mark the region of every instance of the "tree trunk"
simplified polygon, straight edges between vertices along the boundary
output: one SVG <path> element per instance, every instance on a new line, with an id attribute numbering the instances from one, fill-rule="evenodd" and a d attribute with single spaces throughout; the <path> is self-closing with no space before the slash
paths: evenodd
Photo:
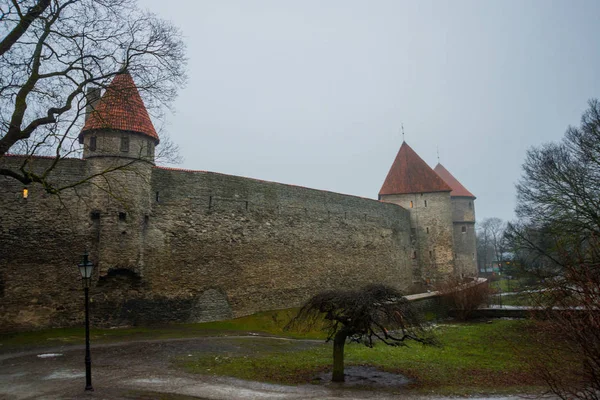
<path id="1" fill-rule="evenodd" d="M 341 330 L 336 333 L 334 338 L 333 353 L 333 365 L 332 382 L 344 382 L 344 346 L 348 335 L 345 330 Z"/>

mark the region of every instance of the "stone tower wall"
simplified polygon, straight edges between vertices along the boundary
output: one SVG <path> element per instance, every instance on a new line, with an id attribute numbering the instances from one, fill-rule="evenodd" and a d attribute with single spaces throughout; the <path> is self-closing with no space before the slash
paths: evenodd
<path id="1" fill-rule="evenodd" d="M 393 195 L 381 195 L 381 201 L 397 204 L 409 211 L 413 240 L 412 255 L 415 259 L 413 275 L 415 279 L 415 285 L 420 280 L 424 283 L 432 283 L 454 272 L 454 239 L 452 223 L 452 205 L 449 192 L 434 192 L 432 193 L 420 193 Z"/>
<path id="2" fill-rule="evenodd" d="M 475 212 L 474 199 L 470 197 L 452 197 L 454 241 L 456 257 L 456 270 L 457 274 L 465 276 L 477 276 L 477 271 L 476 235 L 475 228 Z"/>
<path id="3" fill-rule="evenodd" d="M 91 180 L 93 184 L 88 188 L 89 192 L 88 205 L 95 215 L 90 217 L 92 225 L 94 240 L 89 244 L 90 256 L 97 261 L 97 265 L 100 275 L 106 274 L 110 269 L 121 268 L 127 269 L 141 275 L 144 267 L 145 237 L 149 216 L 151 212 L 151 177 L 153 167 L 150 163 L 112 157 L 100 157 L 87 159 L 88 175 L 103 174 Z M 114 172 L 102 174 L 105 170 Z"/>
<path id="4" fill-rule="evenodd" d="M 155 148 L 155 140 L 145 135 L 133 132 L 125 132 L 105 130 L 99 131 L 86 131 L 83 135 L 83 158 L 86 159 L 97 157 L 115 156 L 125 159 L 143 160 L 154 164 Z M 122 138 L 126 138 L 128 142 L 126 150 L 122 146 Z M 95 138 L 96 145 L 95 148 L 91 145 L 92 138 Z"/>

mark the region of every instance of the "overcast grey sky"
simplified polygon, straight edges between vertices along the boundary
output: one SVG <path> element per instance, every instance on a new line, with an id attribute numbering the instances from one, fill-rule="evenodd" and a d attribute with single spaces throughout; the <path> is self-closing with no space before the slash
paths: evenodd
<path id="1" fill-rule="evenodd" d="M 404 124 L 407 143 L 433 168 L 437 162 L 436 145 L 443 165 L 477 196 L 477 219 L 494 216 L 512 220 L 516 198 L 514 189 L 527 148 L 561 138 L 567 126 L 577 124 L 589 98 L 600 96 L 600 0 L 531 1 L 358 1 L 140 0 L 140 5 L 179 26 L 188 45 L 189 83 L 174 105 L 177 114 L 169 117 L 166 129 L 186 160 L 177 167 L 227 173 L 372 198 L 376 197 L 402 141 L 399 125 Z"/>

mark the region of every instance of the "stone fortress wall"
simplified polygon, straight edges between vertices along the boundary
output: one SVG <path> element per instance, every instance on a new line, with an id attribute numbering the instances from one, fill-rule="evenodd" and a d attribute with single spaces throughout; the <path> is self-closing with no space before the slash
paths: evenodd
<path id="1" fill-rule="evenodd" d="M 454 244 L 452 228 L 452 216 L 453 210 L 450 195 L 446 192 L 433 192 L 431 193 L 417 193 L 386 195 L 380 195 L 382 201 L 399 205 L 409 211 L 411 216 L 411 233 L 413 237 L 411 252 L 411 257 L 416 261 L 413 273 L 415 281 L 422 280 L 433 282 L 441 280 L 454 272 Z"/>
<path id="2" fill-rule="evenodd" d="M 82 320 L 80 277 L 76 265 L 85 250 L 96 265 L 91 291 L 94 325 L 208 321 L 240 316 L 259 311 L 297 306 L 312 295 L 327 289 L 352 288 L 383 282 L 409 293 L 454 274 L 476 276 L 473 196 L 440 164 L 436 167 L 444 178 L 429 167 L 406 143 L 402 145 L 378 196 L 382 201 L 216 173 L 154 167 L 155 147 L 160 141 L 131 75 L 125 71 L 117 75 L 101 97 L 98 88 L 89 90 L 85 124 L 79 136 L 84 159 L 64 159 L 56 166 L 49 178 L 57 187 L 69 186 L 58 195 L 46 194 L 40 184 L 25 188 L 16 180 L 0 176 L 0 331 L 74 325 Z M 16 156 L 0 157 L 0 167 L 18 169 L 26 159 Z M 28 167 L 44 171 L 55 161 L 51 158 L 34 157 Z M 455 197 L 462 192 L 469 198 Z"/>
<path id="3" fill-rule="evenodd" d="M 469 197 L 456 196 L 452 197 L 453 219 L 453 229 L 456 273 L 459 275 L 472 275 L 473 264 L 476 262 L 476 241 L 473 239 L 476 237 L 475 224 L 475 215 L 474 202 L 473 198 Z"/>
<path id="4" fill-rule="evenodd" d="M 124 325 L 147 323 L 204 321 L 244 315 L 262 310 L 284 308 L 298 305 L 309 296 L 325 289 L 345 287 L 350 288 L 381 281 L 407 291 L 413 285 L 409 212 L 396 205 L 358 197 L 209 172 L 195 172 L 158 168 L 144 162 L 138 170 L 116 170 L 110 184 L 83 184 L 56 196 L 45 194 L 40 186 L 30 186 L 27 200 L 23 198 L 23 186 L 15 180 L 0 177 L 0 328 L 5 331 L 74 325 L 82 321 L 82 290 L 77 264 L 83 251 L 88 248 L 92 262 L 97 264 L 91 290 L 94 325 Z M 54 172 L 55 180 L 62 183 L 76 182 L 92 172 L 108 168 L 109 158 L 92 158 L 85 160 L 71 159 L 62 161 Z M 15 165 L 22 160 L 18 157 L 4 157 L 0 162 Z M 35 159 L 40 169 L 49 163 L 50 159 Z"/>

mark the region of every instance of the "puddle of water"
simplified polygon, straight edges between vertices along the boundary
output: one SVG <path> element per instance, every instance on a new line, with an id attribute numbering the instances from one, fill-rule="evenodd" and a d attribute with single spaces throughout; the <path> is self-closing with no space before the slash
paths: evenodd
<path id="1" fill-rule="evenodd" d="M 40 354 L 36 356 L 39 358 L 51 358 L 63 356 L 63 354 L 59 353 L 46 353 L 44 354 Z"/>
<path id="2" fill-rule="evenodd" d="M 412 382 L 408 378 L 400 374 L 397 374 L 381 371 L 374 367 L 352 366 L 344 368 L 345 382 L 338 384 L 344 386 L 390 387 L 400 387 Z M 332 373 L 327 373 L 319 374 L 318 380 L 325 383 L 331 383 Z"/>
<path id="3" fill-rule="evenodd" d="M 17 372 L 19 373 L 4 374 L 0 374 L 0 381 L 4 381 L 6 379 L 19 378 L 28 375 L 28 373 L 26 372 Z"/>
<path id="4" fill-rule="evenodd" d="M 135 383 L 154 384 L 163 384 L 167 383 L 167 380 L 163 379 L 155 378 L 142 378 L 140 379 L 136 379 L 131 381 Z"/>
<path id="5" fill-rule="evenodd" d="M 85 372 L 81 372 L 72 370 L 60 370 L 52 373 L 41 379 L 45 380 L 68 379 L 73 379 L 85 377 Z"/>

